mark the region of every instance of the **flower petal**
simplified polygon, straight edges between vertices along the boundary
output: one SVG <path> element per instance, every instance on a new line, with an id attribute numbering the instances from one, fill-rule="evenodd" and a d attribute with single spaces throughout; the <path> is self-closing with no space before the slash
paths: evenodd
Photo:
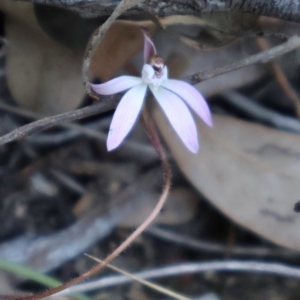
<path id="1" fill-rule="evenodd" d="M 143 104 L 144 98 L 146 92 L 147 86 L 146 84 L 141 84 L 130 89 L 122 98 L 114 114 L 110 127 L 108 135 L 107 143 L 107 147 L 108 151 L 112 150 L 119 146 L 124 139 L 128 134 L 133 126 L 138 116 Z"/>
<path id="2" fill-rule="evenodd" d="M 144 36 L 144 64 L 145 64 L 149 63 L 150 59 L 155 55 L 157 54 L 156 49 L 153 42 L 149 36 L 148 37 L 148 33 L 146 29 L 141 28 L 142 31 Z"/>
<path id="3" fill-rule="evenodd" d="M 103 95 L 110 95 L 115 94 L 133 87 L 142 83 L 142 79 L 140 77 L 128 76 L 120 76 L 102 84 L 91 84 L 90 82 L 90 86 L 92 89 L 94 91 L 98 94 Z"/>
<path id="4" fill-rule="evenodd" d="M 155 73 L 155 72 L 152 66 L 148 64 L 144 64 L 142 70 L 141 74 L 142 78 L 143 81 L 147 84 L 153 84 L 153 81 L 152 83 Z"/>
<path id="5" fill-rule="evenodd" d="M 170 122 L 173 127 L 185 145 L 191 152 L 196 153 L 199 149 L 196 126 L 193 119 L 191 114 L 184 102 L 175 94 L 171 92 L 166 89 L 160 87 L 156 89 L 150 87 L 152 92 L 159 103 Z"/>
<path id="6" fill-rule="evenodd" d="M 208 126 L 212 126 L 212 120 L 210 111 L 208 106 L 205 100 L 202 95 L 198 92 L 199 91 L 189 84 L 183 81 L 172 79 L 162 81 L 161 86 L 175 93 L 183 99 L 198 115 Z"/>

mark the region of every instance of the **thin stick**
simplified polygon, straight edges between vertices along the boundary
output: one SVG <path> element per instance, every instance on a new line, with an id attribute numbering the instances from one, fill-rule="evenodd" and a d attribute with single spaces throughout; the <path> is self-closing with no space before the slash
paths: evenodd
<path id="1" fill-rule="evenodd" d="M 107 136 L 105 134 L 99 133 L 99 131 L 89 128 L 79 124 L 69 123 L 62 123 L 64 124 L 59 124 L 57 125 L 66 128 L 73 129 L 82 134 L 84 134 L 90 137 L 95 138 L 101 141 L 106 140 Z M 3 110 L 10 112 L 17 115 L 33 119 L 40 119 L 45 117 L 35 112 L 22 108 L 10 105 L 0 102 L 0 109 Z"/>
<path id="2" fill-rule="evenodd" d="M 273 248 L 262 247 L 236 246 L 230 249 L 225 245 L 217 243 L 197 239 L 183 235 L 164 229 L 160 228 L 156 226 L 152 226 L 146 230 L 146 233 L 161 239 L 187 247 L 194 250 L 212 253 L 228 253 L 229 250 L 231 254 L 235 255 L 252 256 L 267 256 L 265 257 L 274 256 L 288 257 L 295 256 L 299 256 L 299 253 L 290 250 L 278 248 L 273 249 Z"/>
<path id="3" fill-rule="evenodd" d="M 127 150 L 146 159 L 156 159 L 157 155 L 153 147 L 143 144 L 132 141 L 125 140 L 123 145 L 123 149 Z M 91 138 L 97 139 L 102 142 L 106 141 L 108 135 L 99 131 L 85 126 L 80 124 L 72 123 L 64 123 L 56 125 L 59 126 L 75 130 L 79 134 L 83 134 Z M 65 140 L 69 137 L 73 137 L 76 133 L 74 135 L 71 131 L 70 136 L 65 133 L 58 133 L 47 136 L 40 135 L 35 137 L 31 142 L 36 143 L 60 143 Z M 22 116 L 35 119 L 42 118 L 42 116 L 34 112 L 18 107 L 10 105 L 0 102 L 0 110 L 4 109 L 3 110 Z M 103 104 L 114 105 L 118 102 L 119 96 L 115 95 L 116 96 L 112 96 L 110 100 L 93 105 L 87 107 L 89 112 L 97 113 L 98 106 L 103 107 Z M 27 131 L 33 130 L 36 125 L 44 122 L 47 118 L 28 124 Z M 74 112 L 69 112 L 69 119 Z M 55 117 L 59 117 L 62 115 L 58 115 Z M 21 128 L 27 127 L 26 125 Z M 33 123 L 35 126 L 32 127 Z"/>
<path id="4" fill-rule="evenodd" d="M 21 139 L 39 132 L 50 128 L 60 124 L 77 120 L 103 112 L 113 109 L 117 104 L 120 97 L 118 96 L 113 96 L 105 101 L 99 102 L 95 104 L 73 111 L 56 115 L 51 117 L 47 117 L 37 121 L 28 124 L 18 128 L 5 135 L 0 138 L 0 145 L 5 144 L 12 141 Z"/>
<path id="5" fill-rule="evenodd" d="M 300 133 L 300 122 L 298 119 L 283 115 L 264 107 L 253 101 L 249 98 L 233 90 L 230 90 L 222 93 L 223 98 L 229 103 L 233 105 L 246 113 L 251 116 L 262 122 L 264 122 L 282 130 L 286 130 L 294 132 Z"/>
<path id="6" fill-rule="evenodd" d="M 216 68 L 211 70 L 204 71 L 185 77 L 184 80 L 189 83 L 194 85 L 200 82 L 217 76 L 223 74 L 249 66 L 259 63 L 265 63 L 270 61 L 279 56 L 283 55 L 300 47 L 300 37 L 296 36 L 293 36 L 284 43 L 280 45 L 254 55 L 245 58 L 239 61 L 234 62 L 221 67 Z"/>
<path id="7" fill-rule="evenodd" d="M 279 263 L 267 263 L 256 261 L 227 260 L 225 261 L 217 261 L 199 262 L 179 264 L 149 270 L 135 273 L 134 275 L 144 279 L 154 279 L 170 277 L 186 274 L 193 274 L 216 271 L 239 272 L 257 273 L 275 275 L 300 279 L 300 268 L 294 267 Z M 79 292 L 86 292 L 103 288 L 111 287 L 132 282 L 133 280 L 125 276 L 119 275 L 115 276 L 109 276 L 93 281 L 74 286 L 54 296 L 59 297 L 73 294 Z"/>

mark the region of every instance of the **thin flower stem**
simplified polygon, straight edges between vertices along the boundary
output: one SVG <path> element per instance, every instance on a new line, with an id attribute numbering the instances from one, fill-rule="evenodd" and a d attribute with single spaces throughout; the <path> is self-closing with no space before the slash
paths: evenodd
<path id="1" fill-rule="evenodd" d="M 156 151 L 159 155 L 163 163 L 164 170 L 165 169 L 170 169 L 167 171 L 171 174 L 170 166 L 169 166 L 166 153 L 162 145 L 153 121 L 146 109 L 144 109 L 143 112 L 143 119 L 146 130 L 146 132 L 150 140 Z"/>
<path id="2" fill-rule="evenodd" d="M 28 296 L 22 297 L 17 297 L 13 300 L 36 300 L 48 297 L 64 290 L 71 286 L 80 282 L 86 279 L 99 272 L 103 267 L 109 263 L 131 244 L 151 223 L 156 217 L 159 213 L 161 209 L 166 201 L 170 189 L 171 183 L 171 169 L 167 159 L 167 157 L 161 143 L 157 132 L 152 120 L 148 114 L 144 111 L 144 121 L 148 135 L 152 143 L 159 155 L 162 161 L 165 176 L 164 177 L 164 184 L 162 193 L 158 202 L 152 212 L 134 232 L 116 249 L 102 261 L 86 272 L 79 276 L 69 281 L 64 284 L 52 289 L 36 294 Z"/>

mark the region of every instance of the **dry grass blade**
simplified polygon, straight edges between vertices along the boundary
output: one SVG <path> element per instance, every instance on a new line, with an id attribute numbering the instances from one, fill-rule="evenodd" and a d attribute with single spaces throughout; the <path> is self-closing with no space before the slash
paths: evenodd
<path id="1" fill-rule="evenodd" d="M 181 295 L 168 289 L 161 286 L 148 281 L 141 278 L 137 276 L 125 271 L 110 264 L 108 264 L 105 266 L 132 279 L 159 292 L 176 299 L 183 300 L 191 300 L 191 299 Z M 84 254 L 88 257 L 100 263 L 104 262 L 103 261 L 97 258 L 87 254 Z"/>

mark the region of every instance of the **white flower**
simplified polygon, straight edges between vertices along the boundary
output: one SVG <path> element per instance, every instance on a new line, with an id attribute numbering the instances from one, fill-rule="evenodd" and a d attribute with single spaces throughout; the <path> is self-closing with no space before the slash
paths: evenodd
<path id="1" fill-rule="evenodd" d="M 201 94 L 191 85 L 183 81 L 172 79 L 168 79 L 168 69 L 164 64 L 162 59 L 156 55 L 156 50 L 152 41 L 144 30 L 142 30 L 144 35 L 144 64 L 141 77 L 125 76 L 120 76 L 102 84 L 90 84 L 91 88 L 97 93 L 101 95 L 111 95 L 129 89 L 122 98 L 114 114 L 110 127 L 107 142 L 107 147 L 108 151 L 112 150 L 118 147 L 129 133 L 140 114 L 148 87 L 162 108 L 172 126 L 184 144 L 191 152 L 196 153 L 199 148 L 197 130 L 195 123 L 187 105 L 196 112 L 196 113 L 208 126 L 212 126 L 212 121 L 210 112 L 206 102 Z"/>

